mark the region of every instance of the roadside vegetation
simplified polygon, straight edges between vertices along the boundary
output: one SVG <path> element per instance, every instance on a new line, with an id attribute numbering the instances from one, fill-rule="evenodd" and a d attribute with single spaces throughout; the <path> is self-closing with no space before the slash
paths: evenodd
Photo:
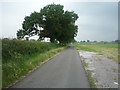
<path id="1" fill-rule="evenodd" d="M 91 88 L 97 88 L 96 83 L 95 85 L 95 80 L 92 76 L 92 71 L 88 70 L 86 72 L 89 80 L 90 86 Z M 96 90 L 97 90 L 98 89 L 96 89 Z"/>
<path id="2" fill-rule="evenodd" d="M 92 71 L 88 70 L 85 70 L 89 81 L 90 87 L 93 88 L 97 88 L 96 83 L 95 85 L 95 80 L 92 75 Z M 83 57 L 80 57 L 83 59 L 82 62 L 84 68 L 87 68 L 88 67 L 88 63 L 85 62 Z M 97 90 L 98 89 L 96 89 L 96 90 Z"/>
<path id="3" fill-rule="evenodd" d="M 2 86 L 5 87 L 7 87 L 11 85 L 21 78 L 21 77 L 26 75 L 30 72 L 34 70 L 37 66 L 39 66 L 44 62 L 56 54 L 60 52 L 64 49 L 65 49 L 66 46 L 62 46 L 58 44 L 54 43 L 50 43 L 37 41 L 32 41 L 20 40 L 16 40 L 2 39 L 2 60 L 3 66 L 2 64 L 3 71 L 2 80 L 3 78 L 2 82 Z"/>
<path id="4" fill-rule="evenodd" d="M 99 54 L 104 55 L 111 59 L 112 59 L 116 62 L 118 62 L 118 56 L 120 56 L 120 54 L 118 54 L 118 43 L 76 43 L 74 44 L 77 50 L 82 50 L 86 51 L 95 52 Z"/>

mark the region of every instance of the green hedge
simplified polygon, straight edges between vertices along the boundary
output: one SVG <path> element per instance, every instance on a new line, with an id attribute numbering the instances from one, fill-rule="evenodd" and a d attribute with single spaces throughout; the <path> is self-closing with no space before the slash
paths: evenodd
<path id="1" fill-rule="evenodd" d="M 28 55 L 26 56 L 31 55 L 38 53 L 44 53 L 46 51 L 50 51 L 48 50 L 53 49 L 59 47 L 60 45 L 53 43 L 44 42 L 36 41 L 32 41 L 20 40 L 16 40 L 2 39 L 2 59 L 3 63 L 4 63 L 10 60 L 17 60 L 23 58 L 21 57 Z"/>

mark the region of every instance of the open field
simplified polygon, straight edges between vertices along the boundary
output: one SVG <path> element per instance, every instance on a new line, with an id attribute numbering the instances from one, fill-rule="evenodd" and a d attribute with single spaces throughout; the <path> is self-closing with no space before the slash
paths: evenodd
<path id="1" fill-rule="evenodd" d="M 116 43 L 104 43 L 106 44 L 102 43 L 76 43 L 74 44 L 77 50 L 81 50 L 93 52 L 97 52 L 96 53 L 104 55 L 111 59 L 112 59 L 117 62 L 118 62 L 118 44 Z M 120 54 L 119 55 L 120 57 Z"/>
<path id="2" fill-rule="evenodd" d="M 41 65 L 41 63 L 42 63 L 46 60 L 50 58 L 56 54 L 64 49 L 66 47 L 61 46 L 57 44 L 52 43 L 48 43 L 36 41 L 27 41 L 17 40 L 13 40 L 3 39 L 2 42 L 2 60 L 3 66 L 2 64 L 3 71 L 2 80 L 3 78 L 2 83 L 3 87 L 6 87 L 10 85 L 18 80 L 23 76 L 27 74 L 31 71 L 35 69 L 36 67 Z"/>

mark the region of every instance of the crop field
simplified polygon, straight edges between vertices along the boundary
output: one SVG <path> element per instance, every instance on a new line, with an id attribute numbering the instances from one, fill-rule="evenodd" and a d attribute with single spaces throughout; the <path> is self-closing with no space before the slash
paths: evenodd
<path id="1" fill-rule="evenodd" d="M 74 44 L 77 50 L 82 50 L 86 51 L 95 52 L 99 54 L 104 55 L 111 59 L 112 59 L 116 62 L 118 62 L 118 56 L 120 56 L 120 52 L 119 54 L 118 52 L 120 48 L 119 48 L 117 43 L 76 43 Z"/>
<path id="2" fill-rule="evenodd" d="M 16 40 L 2 39 L 2 67 L 3 71 L 2 80 L 3 78 L 2 83 L 2 87 L 7 87 L 9 86 L 18 80 L 23 76 L 27 74 L 38 66 L 42 65 L 41 64 L 41 63 L 50 58 L 56 54 L 61 51 L 66 47 L 64 46 L 62 46 L 58 44 L 53 43 L 49 43 L 37 41 L 30 41 L 20 40 Z"/>

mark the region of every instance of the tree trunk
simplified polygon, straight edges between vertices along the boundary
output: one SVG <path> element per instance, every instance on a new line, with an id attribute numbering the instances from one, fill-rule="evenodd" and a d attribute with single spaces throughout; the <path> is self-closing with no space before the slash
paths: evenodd
<path id="1" fill-rule="evenodd" d="M 50 37 L 50 42 L 54 43 L 55 39 L 51 38 Z"/>

